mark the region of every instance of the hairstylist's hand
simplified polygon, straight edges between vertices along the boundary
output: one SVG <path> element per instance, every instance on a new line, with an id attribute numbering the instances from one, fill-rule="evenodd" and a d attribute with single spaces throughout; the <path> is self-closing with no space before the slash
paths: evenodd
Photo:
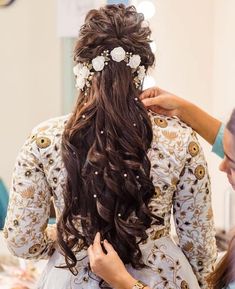
<path id="1" fill-rule="evenodd" d="M 175 95 L 161 89 L 157 87 L 153 87 L 146 90 L 139 96 L 145 106 L 155 112 L 161 114 L 168 116 L 177 116 L 183 121 L 190 126 L 197 132 L 206 140 L 213 145 L 221 125 L 221 122 L 204 111 L 199 107 L 190 102 L 183 99 Z"/>
<path id="2" fill-rule="evenodd" d="M 136 281 L 127 271 L 122 261 L 110 243 L 106 240 L 104 240 L 103 245 L 107 253 L 104 252 L 101 245 L 100 234 L 99 231 L 95 237 L 93 245 L 90 245 L 88 249 L 88 255 L 92 272 L 94 273 L 104 280 L 110 285 L 115 288 L 132 288 Z"/>
<path id="3" fill-rule="evenodd" d="M 163 90 L 157 87 L 153 87 L 146 90 L 141 94 L 140 98 L 145 106 L 155 112 L 161 114 L 169 116 L 176 116 L 181 117 L 182 111 L 183 113 L 184 108 L 187 104 L 187 101 L 173 94 Z"/>

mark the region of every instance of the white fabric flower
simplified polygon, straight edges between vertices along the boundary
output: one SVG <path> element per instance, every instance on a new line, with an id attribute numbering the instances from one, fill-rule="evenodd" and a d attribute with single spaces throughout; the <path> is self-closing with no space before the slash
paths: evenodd
<path id="1" fill-rule="evenodd" d="M 136 69 L 140 64 L 141 63 L 141 59 L 139 55 L 134 55 L 130 57 L 129 62 L 127 65 L 131 67 L 132 69 Z"/>
<path id="2" fill-rule="evenodd" d="M 113 49 L 110 54 L 113 60 L 117 62 L 120 62 L 124 60 L 126 56 L 126 54 L 125 50 L 121 47 L 117 47 Z"/>
<path id="3" fill-rule="evenodd" d="M 138 74 L 138 78 L 140 81 L 144 81 L 142 80 L 144 79 L 146 70 L 144 66 L 139 66 Z"/>
<path id="4" fill-rule="evenodd" d="M 79 63 L 77 65 L 73 67 L 73 72 L 75 75 L 79 75 L 79 73 L 83 66 L 83 64 Z"/>
<path id="5" fill-rule="evenodd" d="M 78 76 L 82 78 L 87 79 L 90 74 L 90 71 L 87 66 L 83 66 L 81 70 L 80 68 L 79 75 Z"/>
<path id="6" fill-rule="evenodd" d="M 103 56 L 98 56 L 92 60 L 92 65 L 95 71 L 102 71 L 104 67 L 105 63 L 105 57 Z"/>
<path id="7" fill-rule="evenodd" d="M 85 78 L 79 77 L 77 77 L 76 82 L 76 86 L 77 88 L 82 90 L 84 87 L 86 83 L 86 82 Z"/>

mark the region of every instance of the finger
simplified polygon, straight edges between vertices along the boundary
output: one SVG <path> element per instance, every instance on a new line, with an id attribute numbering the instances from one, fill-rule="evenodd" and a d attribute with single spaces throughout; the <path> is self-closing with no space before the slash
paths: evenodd
<path id="1" fill-rule="evenodd" d="M 94 246 L 90 245 L 88 249 L 87 248 L 88 256 L 89 260 L 91 264 L 94 262 L 94 257 L 93 248 L 92 247 Z"/>
<path id="2" fill-rule="evenodd" d="M 140 96 L 140 98 L 141 100 L 145 98 L 149 98 L 154 97 L 156 92 L 156 88 L 148 88 L 150 89 L 146 89 L 145 92 L 144 90 Z"/>
<path id="3" fill-rule="evenodd" d="M 158 97 L 146 98 L 142 100 L 143 104 L 147 107 L 155 105 L 160 105 L 162 100 L 160 96 L 156 96 Z"/>
<path id="4" fill-rule="evenodd" d="M 93 250 L 94 254 L 99 255 L 104 253 L 102 248 L 101 245 L 100 234 L 101 233 L 97 232 L 94 240 L 93 246 Z"/>
<path id="5" fill-rule="evenodd" d="M 106 240 L 104 240 L 104 248 L 106 249 L 107 253 L 111 253 L 115 252 L 116 254 L 116 252 L 111 244 Z"/>

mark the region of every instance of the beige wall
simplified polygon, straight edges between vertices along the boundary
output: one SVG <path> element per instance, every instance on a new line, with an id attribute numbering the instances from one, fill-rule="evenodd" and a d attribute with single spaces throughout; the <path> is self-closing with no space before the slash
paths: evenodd
<path id="1" fill-rule="evenodd" d="M 0 9 L 0 134 L 1 138 L 0 155 L 0 177 L 9 185 L 14 162 L 19 149 L 32 128 L 39 122 L 43 120 L 61 114 L 61 49 L 60 40 L 56 35 L 56 0 L 45 1 L 33 0 L 18 0 L 11 6 L 4 9 Z"/>
<path id="2" fill-rule="evenodd" d="M 214 0 L 214 40 L 213 44 L 214 48 L 213 53 L 213 66 L 212 89 L 213 99 L 212 97 L 212 102 L 209 107 L 213 114 L 225 122 L 227 121 L 233 108 L 235 108 L 235 32 L 235 17 L 234 19 L 235 4 L 235 0 Z M 222 221 L 224 216 L 227 215 L 228 211 L 234 211 L 235 204 L 233 198 L 230 198 L 230 204 L 228 204 L 224 198 L 230 187 L 225 176 L 215 170 L 219 163 L 218 159 L 214 156 L 210 156 L 210 160 L 213 185 L 213 189 L 215 196 L 214 201 L 214 205 L 216 213 L 216 220 L 219 225 Z M 231 214 L 233 219 L 235 217 Z M 234 221 L 232 221 L 233 225 Z"/>
<path id="3" fill-rule="evenodd" d="M 0 105 L 0 132 L 1 138 L 0 161 L 0 176 L 9 184 L 15 158 L 20 147 L 33 126 L 42 120 L 61 114 L 62 108 L 62 84 L 61 77 L 62 73 L 61 58 L 62 51 L 61 42 L 56 35 L 56 0 L 45 1 L 33 0 L 16 0 L 15 4 L 8 8 L 0 10 Z M 158 85 L 190 100 L 198 104 L 221 119 L 225 121 L 235 102 L 235 90 L 233 86 L 235 82 L 235 37 L 235 19 L 233 15 L 235 0 L 180 0 L 154 0 L 157 8 L 155 18 L 150 22 L 153 29 L 153 37 L 157 43 L 155 79 Z M 224 191 L 228 188 L 228 183 L 224 175 L 217 170 L 220 159 L 210 153 L 210 147 L 203 142 L 208 159 L 212 180 L 213 196 L 216 224 L 220 226 L 224 225 Z"/>

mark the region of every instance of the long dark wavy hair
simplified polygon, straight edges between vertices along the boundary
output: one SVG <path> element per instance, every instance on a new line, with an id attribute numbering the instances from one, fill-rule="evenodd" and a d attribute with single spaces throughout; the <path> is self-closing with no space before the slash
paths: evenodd
<path id="1" fill-rule="evenodd" d="M 208 280 L 208 284 L 210 289 L 219 289 L 226 288 L 228 287 L 230 283 L 235 282 L 235 236 L 234 236 L 229 245 L 227 252 L 223 258 L 221 259 L 214 272 L 209 275 Z"/>
<path id="2" fill-rule="evenodd" d="M 146 230 L 152 222 L 159 224 L 163 221 L 149 211 L 148 204 L 154 193 L 154 188 L 150 175 L 150 162 L 147 156 L 147 151 L 151 145 L 153 134 L 150 120 L 146 110 L 139 99 L 140 91 L 135 87 L 131 70 L 124 61 L 118 63 L 111 60 L 101 72 L 96 72 L 92 80 L 92 85 L 87 96 L 81 90 L 74 111 L 64 130 L 62 144 L 62 156 L 68 174 L 66 188 L 64 195 L 65 206 L 58 224 L 58 242 L 65 256 L 66 266 L 76 275 L 76 252 L 92 243 L 96 232 L 100 231 L 103 238 L 107 239 L 113 246 L 124 263 L 130 263 L 136 268 L 143 267 L 139 242 L 147 238 Z M 154 56 L 150 47 L 150 29 L 144 22 L 144 15 L 137 12 L 134 6 L 125 7 L 123 4 L 117 5 L 108 5 L 98 10 L 91 10 L 87 15 L 75 47 L 74 58 L 76 62 L 89 62 L 105 50 L 111 50 L 116 47 L 121 46 L 124 50 L 141 56 L 141 63 L 146 69 L 154 64 Z M 78 230 L 80 224 L 82 229 Z"/>
<path id="3" fill-rule="evenodd" d="M 221 260 L 217 266 L 215 270 L 208 278 L 208 282 L 211 289 L 216 289 L 227 288 L 227 287 L 230 283 L 235 282 L 235 236 L 234 236 L 231 241 L 228 248 L 227 252 Z M 233 109 L 233 111 L 229 120 L 226 126 L 226 127 L 232 135 L 233 137 L 234 142 L 235 140 L 235 109 Z"/>

